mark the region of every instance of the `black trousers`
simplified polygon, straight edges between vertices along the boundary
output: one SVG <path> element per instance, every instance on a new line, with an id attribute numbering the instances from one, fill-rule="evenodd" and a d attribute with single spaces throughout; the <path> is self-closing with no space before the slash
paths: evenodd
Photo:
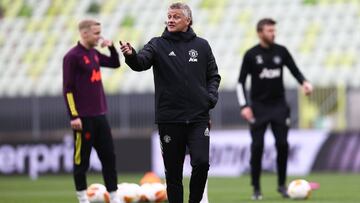
<path id="1" fill-rule="evenodd" d="M 183 203 L 183 185 L 182 181 L 183 177 L 183 166 L 187 147 L 190 155 L 192 170 L 190 184 L 190 188 L 189 203 L 198 203 L 201 201 L 207 179 L 209 167 L 209 128 L 207 122 L 198 122 L 200 123 L 180 124 L 158 124 L 159 131 L 166 177 L 168 199 L 170 203 Z"/>
<path id="2" fill-rule="evenodd" d="M 102 173 L 106 187 L 109 192 L 117 190 L 117 175 L 115 161 L 115 156 L 112 136 L 110 127 L 107 120 L 105 114 L 100 116 L 90 117 L 85 117 L 81 118 L 83 130 L 79 131 L 74 131 L 74 166 L 73 173 L 75 185 L 77 191 L 84 190 L 87 188 L 86 173 L 89 167 L 89 163 L 90 155 L 92 147 L 94 147 L 97 153 L 102 165 Z"/>
<path id="3" fill-rule="evenodd" d="M 275 138 L 275 144 L 277 152 L 277 163 L 278 181 L 278 185 L 281 186 L 285 185 L 286 179 L 287 167 L 288 151 L 289 145 L 287 140 L 289 127 L 290 123 L 290 111 L 288 106 L 285 101 L 281 101 L 270 104 L 254 103 L 253 102 L 252 107 L 255 119 L 254 123 L 250 124 L 250 129 L 252 141 L 251 146 L 251 156 L 250 160 L 251 170 L 251 183 L 255 190 L 260 190 L 260 178 L 262 166 L 262 159 L 264 144 L 264 135 L 268 125 L 270 124 L 273 133 Z"/>

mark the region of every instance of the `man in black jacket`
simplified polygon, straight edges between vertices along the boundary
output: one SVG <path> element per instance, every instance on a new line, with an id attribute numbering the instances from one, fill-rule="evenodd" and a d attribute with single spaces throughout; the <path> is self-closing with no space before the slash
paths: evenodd
<path id="1" fill-rule="evenodd" d="M 261 165 L 264 143 L 264 135 L 267 127 L 270 123 L 276 142 L 277 156 L 278 184 L 278 191 L 284 197 L 288 197 L 285 184 L 286 180 L 286 176 L 288 152 L 288 143 L 287 138 L 290 121 L 290 112 L 285 97 L 283 78 L 283 66 L 287 66 L 292 74 L 302 86 L 304 93 L 308 96 L 312 91 L 312 86 L 305 78 L 296 65 L 291 55 L 285 47 L 275 43 L 275 21 L 267 18 L 259 21 L 257 27 L 257 32 L 261 43 L 248 50 L 245 54 L 240 73 L 237 89 L 237 95 L 241 110 L 241 115 L 249 122 L 252 140 L 251 149 L 251 172 L 252 184 L 254 191 L 252 198 L 256 200 L 262 199 L 260 184 Z M 247 75 L 251 75 L 251 106 L 245 96 L 245 87 Z"/>
<path id="2" fill-rule="evenodd" d="M 211 49 L 207 41 L 196 36 L 191 26 L 192 22 L 191 10 L 185 3 L 174 3 L 169 6 L 166 27 L 161 37 L 156 37 L 150 40 L 137 54 L 129 43 L 122 44 L 121 49 L 130 68 L 136 71 L 144 71 L 153 66 L 155 89 L 155 115 L 159 130 L 162 148 L 166 177 L 168 198 L 170 203 L 183 203 L 183 196 L 182 173 L 186 146 L 189 150 L 192 168 L 189 202 L 194 203 L 200 202 L 203 194 L 209 168 L 209 123 L 210 119 L 209 114 L 210 109 L 214 108 L 218 99 L 218 90 L 220 79 L 217 66 Z"/>

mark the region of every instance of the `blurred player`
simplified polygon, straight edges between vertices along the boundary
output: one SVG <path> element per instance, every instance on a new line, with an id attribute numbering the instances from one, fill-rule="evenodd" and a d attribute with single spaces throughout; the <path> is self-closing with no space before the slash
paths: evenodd
<path id="1" fill-rule="evenodd" d="M 253 190 L 253 194 L 252 199 L 257 200 L 263 199 L 260 184 L 261 164 L 264 145 L 264 135 L 267 127 L 270 123 L 276 141 L 278 180 L 278 191 L 283 197 L 288 198 L 286 186 L 286 177 L 288 153 L 288 142 L 287 137 L 290 124 L 290 111 L 286 101 L 283 80 L 283 66 L 287 66 L 292 74 L 302 86 L 303 92 L 308 96 L 312 91 L 312 86 L 305 78 L 296 65 L 291 55 L 285 47 L 275 43 L 275 20 L 265 18 L 259 21 L 257 25 L 257 31 L 260 43 L 246 52 L 241 69 L 237 87 L 237 95 L 241 110 L 241 116 L 249 122 L 252 140 L 251 147 L 251 175 Z M 248 74 L 251 76 L 251 104 L 246 100 L 245 91 L 246 78 Z"/>
<path id="2" fill-rule="evenodd" d="M 75 143 L 74 148 L 74 179 L 79 203 L 88 203 L 86 192 L 87 187 L 86 178 L 86 172 L 89 166 L 89 160 L 92 147 L 96 149 L 97 153 L 102 164 L 102 172 L 105 184 L 107 189 L 110 194 L 110 203 L 120 203 L 116 196 L 117 184 L 117 174 L 115 166 L 115 156 L 111 131 L 105 115 L 107 111 L 107 106 L 101 78 L 100 66 L 115 68 L 120 66 L 119 56 L 111 41 L 107 40 L 102 40 L 101 46 L 109 48 L 111 55 L 107 56 L 100 53 L 93 47 L 97 46 L 101 37 L 101 24 L 93 20 L 84 20 L 79 23 L 80 40 L 77 45 L 68 51 L 63 60 L 63 91 L 66 104 L 71 119 L 70 123 L 73 130 Z"/>
<path id="3" fill-rule="evenodd" d="M 155 90 L 156 121 L 158 125 L 162 149 L 166 177 L 168 198 L 170 203 L 183 203 L 183 166 L 186 149 L 188 146 L 192 168 L 189 203 L 199 203 L 202 198 L 209 168 L 209 133 L 210 129 L 209 120 L 209 111 L 217 104 L 220 78 L 215 60 L 210 47 L 207 41 L 196 36 L 192 28 L 192 18 L 191 11 L 188 5 L 181 3 L 172 3 L 168 9 L 166 27 L 161 37 L 152 38 L 138 53 L 127 43 L 122 45 L 121 49 L 130 68 L 136 71 L 144 71 L 153 67 Z"/>

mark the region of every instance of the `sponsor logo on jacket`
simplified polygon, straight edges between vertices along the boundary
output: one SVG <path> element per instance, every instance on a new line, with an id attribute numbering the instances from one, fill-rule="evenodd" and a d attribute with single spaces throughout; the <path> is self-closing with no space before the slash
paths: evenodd
<path id="1" fill-rule="evenodd" d="M 92 74 L 90 79 L 92 83 L 96 82 L 101 81 L 101 74 L 100 70 L 96 71 L 98 70 L 93 69 Z"/>
<path id="2" fill-rule="evenodd" d="M 264 68 L 260 74 L 259 73 L 259 78 L 262 79 L 270 79 L 277 78 L 281 76 L 281 72 L 280 68 L 274 69 L 272 69 Z"/>

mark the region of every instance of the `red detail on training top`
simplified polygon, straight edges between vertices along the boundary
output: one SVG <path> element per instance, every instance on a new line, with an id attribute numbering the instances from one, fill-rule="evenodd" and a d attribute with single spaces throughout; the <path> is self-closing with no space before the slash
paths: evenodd
<path id="1" fill-rule="evenodd" d="M 86 132 L 85 134 L 85 138 L 86 140 L 90 140 L 91 139 L 91 135 L 90 132 Z"/>
<path id="2" fill-rule="evenodd" d="M 83 59 L 85 63 L 86 64 L 90 64 L 90 59 L 85 55 L 84 54 Z"/>
<path id="3" fill-rule="evenodd" d="M 90 77 L 91 82 L 94 82 L 101 81 L 101 74 L 100 70 L 98 71 L 97 71 L 94 69 L 93 68 L 91 79 Z"/>
<path id="4" fill-rule="evenodd" d="M 99 63 L 99 59 L 97 55 L 94 55 L 94 58 L 97 63 Z"/>

